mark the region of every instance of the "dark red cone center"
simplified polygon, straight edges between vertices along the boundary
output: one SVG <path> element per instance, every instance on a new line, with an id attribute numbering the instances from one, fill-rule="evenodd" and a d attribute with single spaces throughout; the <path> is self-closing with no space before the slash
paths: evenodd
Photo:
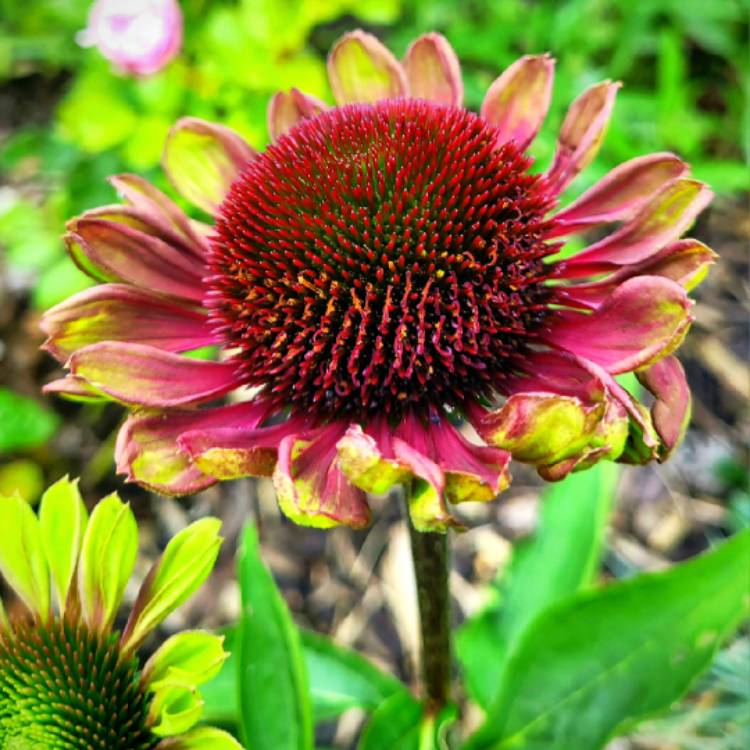
<path id="1" fill-rule="evenodd" d="M 473 112 L 419 100 L 392 100 L 334 109 L 298 125 L 246 168 L 221 207 L 213 243 L 210 306 L 226 346 L 237 350 L 246 384 L 261 386 L 277 405 L 324 418 L 387 413 L 396 418 L 407 409 L 425 411 L 431 406 L 460 408 L 470 400 L 491 395 L 518 365 L 545 316 L 548 297 L 543 259 L 551 250 L 543 240 L 550 203 L 543 178 L 528 174 L 530 160 L 512 144 L 498 144 L 494 129 Z"/>

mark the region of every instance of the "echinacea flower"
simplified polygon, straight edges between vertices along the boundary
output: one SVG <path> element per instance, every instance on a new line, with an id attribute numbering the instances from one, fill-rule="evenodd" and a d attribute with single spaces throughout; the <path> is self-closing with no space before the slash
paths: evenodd
<path id="1" fill-rule="evenodd" d="M 79 33 L 77 39 L 80 45 L 86 47 L 96 46 L 101 54 L 123 72 L 144 76 L 158 72 L 178 54 L 182 45 L 183 29 L 183 17 L 177 0 L 97 0 L 91 8 L 86 29 Z"/>
<path id="2" fill-rule="evenodd" d="M 136 521 L 129 507 L 112 494 L 97 504 L 89 518 L 75 483 L 64 478 L 48 489 L 42 499 L 39 517 L 21 497 L 0 497 L 0 522 L 4 535 L 0 550 L 0 572 L 19 600 L 6 609 L 0 599 L 0 747 L 10 749 L 101 750 L 242 750 L 239 744 L 225 732 L 207 727 L 195 727 L 203 708 L 197 687 L 217 674 L 226 657 L 221 637 L 201 631 L 185 631 L 168 638 L 144 664 L 137 651 L 148 635 L 205 581 L 212 569 L 220 546 L 218 519 L 207 518 L 195 523 L 173 537 L 146 577 L 122 631 L 115 630 L 116 616 L 136 560 L 138 542 Z"/>
<path id="3" fill-rule="evenodd" d="M 454 522 L 446 503 L 492 499 L 508 485 L 510 456 L 535 465 L 544 478 L 557 479 L 604 459 L 632 462 L 664 460 L 679 441 L 689 414 L 689 391 L 674 353 L 692 322 L 687 291 L 701 279 L 715 256 L 702 242 L 679 238 L 712 197 L 706 186 L 688 176 L 688 166 L 674 154 L 660 153 L 628 160 L 561 211 L 558 197 L 597 153 L 620 84 L 607 81 L 590 87 L 573 102 L 564 120 L 552 165 L 536 175 L 526 150 L 542 124 L 550 100 L 554 61 L 547 55 L 525 56 L 510 66 L 490 87 L 478 115 L 463 108 L 459 61 L 443 36 L 430 33 L 414 41 L 401 63 L 371 35 L 354 31 L 337 42 L 327 61 L 335 108 L 295 90 L 275 94 L 267 112 L 273 143 L 259 154 L 228 128 L 187 117 L 175 125 L 166 144 L 163 166 L 179 193 L 212 218 L 212 225 L 190 219 L 165 195 L 132 174 L 111 179 L 127 203 L 89 211 L 70 223 L 66 243 L 75 262 L 103 285 L 73 297 L 45 315 L 46 347 L 70 372 L 46 389 L 76 398 L 111 398 L 133 409 L 117 441 L 117 465 L 130 479 L 164 493 L 191 493 L 220 480 L 252 475 L 272 476 L 282 509 L 300 524 L 365 526 L 371 517 L 365 494 L 409 483 L 412 520 L 420 530 L 442 530 Z M 650 411 L 624 390 L 615 377 L 633 371 L 654 398 Z M 604 229 L 603 237 L 576 254 L 567 253 L 563 238 L 593 229 Z M 221 349 L 219 361 L 201 361 L 182 354 L 211 344 Z M 234 404 L 210 404 L 233 393 Z"/>

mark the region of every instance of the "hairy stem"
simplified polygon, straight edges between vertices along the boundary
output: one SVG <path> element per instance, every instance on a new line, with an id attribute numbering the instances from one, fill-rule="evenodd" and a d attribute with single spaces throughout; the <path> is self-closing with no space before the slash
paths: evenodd
<path id="1" fill-rule="evenodd" d="M 421 675 L 423 696 L 427 712 L 434 715 L 450 700 L 451 665 L 450 610 L 450 598 L 448 582 L 449 568 L 449 556 L 447 534 L 418 532 L 410 522 L 411 546 L 415 572 L 420 619 L 421 649 Z"/>

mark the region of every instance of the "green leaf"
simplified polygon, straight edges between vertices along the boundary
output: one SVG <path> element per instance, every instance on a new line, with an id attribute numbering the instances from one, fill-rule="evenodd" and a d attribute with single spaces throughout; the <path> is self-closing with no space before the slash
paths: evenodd
<path id="1" fill-rule="evenodd" d="M 750 568 L 750 532 L 742 532 L 713 551 L 664 572 L 644 575 L 592 592 L 583 592 L 544 612 L 529 627 L 511 659 L 485 725 L 467 743 L 466 750 L 502 750 L 521 747 L 525 750 L 572 749 L 599 750 L 614 733 L 675 702 L 709 663 L 721 642 L 734 631 L 750 607 L 748 576 Z"/>
<path id="2" fill-rule="evenodd" d="M 55 434 L 59 424 L 59 418 L 34 400 L 21 396 L 6 388 L 0 388 L 0 453 L 10 452 L 34 448 L 43 444 Z"/>
<path id="3" fill-rule="evenodd" d="M 464 669 L 468 689 L 473 698 L 485 708 L 491 705 L 513 645 L 533 618 L 551 604 L 591 584 L 599 566 L 607 520 L 619 471 L 613 463 L 603 462 L 588 470 L 571 475 L 562 482 L 551 485 L 543 496 L 539 529 L 531 541 L 516 549 L 509 567 L 493 585 L 498 601 L 466 622 L 457 634 L 456 645 L 458 657 Z"/>
<path id="4" fill-rule="evenodd" d="M 239 563 L 239 578 L 242 595 L 242 610 L 237 633 L 237 647 L 239 674 L 240 723 L 245 744 L 255 750 L 313 750 L 313 726 L 307 678 L 298 631 L 270 573 L 261 560 L 257 532 L 253 525 L 248 525 L 245 530 Z"/>
<path id="5" fill-rule="evenodd" d="M 420 728 L 423 713 L 421 704 L 408 691 L 394 695 L 383 703 L 373 714 L 363 732 L 358 748 L 362 750 L 420 750 Z"/>
<path id="6" fill-rule="evenodd" d="M 330 639 L 312 632 L 302 630 L 301 634 L 303 647 L 310 683 L 313 712 L 316 721 L 333 718 L 354 706 L 371 712 L 393 695 L 409 692 L 400 681 L 384 673 L 356 652 L 338 646 Z"/>

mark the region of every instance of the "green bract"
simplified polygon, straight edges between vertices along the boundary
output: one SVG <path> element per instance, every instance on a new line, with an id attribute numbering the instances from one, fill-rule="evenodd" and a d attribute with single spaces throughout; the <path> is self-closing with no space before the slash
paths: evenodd
<path id="1" fill-rule="evenodd" d="M 240 750 L 240 746 L 229 734 L 210 728 L 193 729 L 204 709 L 198 686 L 216 675 L 226 657 L 221 637 L 198 631 L 180 633 L 167 640 L 143 666 L 135 650 L 156 627 L 203 584 L 212 570 L 220 545 L 218 519 L 202 519 L 182 531 L 171 542 L 144 581 L 123 633 L 112 627 L 137 557 L 137 525 L 131 509 L 114 494 L 99 502 L 89 518 L 75 482 L 65 477 L 45 492 L 38 517 L 20 497 L 0 497 L 0 526 L 4 530 L 0 551 L 0 572 L 18 596 L 19 604 L 6 608 L 0 601 L 0 747 L 4 750 L 165 750 Z"/>

